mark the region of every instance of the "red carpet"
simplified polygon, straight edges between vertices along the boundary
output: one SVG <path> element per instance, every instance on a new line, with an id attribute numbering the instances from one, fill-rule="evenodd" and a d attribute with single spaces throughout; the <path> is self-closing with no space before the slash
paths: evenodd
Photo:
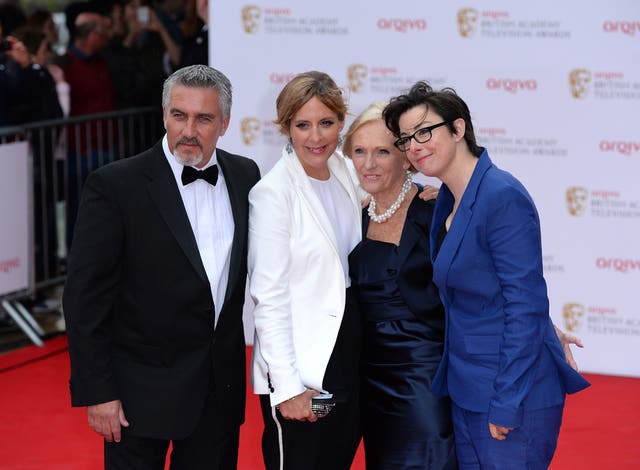
<path id="1" fill-rule="evenodd" d="M 43 349 L 32 346 L 0 356 L 0 469 L 5 470 L 89 470 L 102 468 L 102 442 L 87 426 L 85 409 L 71 409 L 67 383 L 69 372 L 68 357 L 66 353 L 66 338 L 62 336 L 47 341 Z M 640 468 L 640 379 L 595 375 L 587 375 L 593 386 L 568 399 L 558 450 L 551 468 L 555 470 L 592 470 L 607 468 L 619 470 Z M 239 470 L 254 470 L 262 468 L 260 452 L 260 418 L 257 398 L 251 394 L 248 401 L 246 422 L 241 431 Z M 363 457 L 361 449 L 352 469 L 364 469 Z"/>

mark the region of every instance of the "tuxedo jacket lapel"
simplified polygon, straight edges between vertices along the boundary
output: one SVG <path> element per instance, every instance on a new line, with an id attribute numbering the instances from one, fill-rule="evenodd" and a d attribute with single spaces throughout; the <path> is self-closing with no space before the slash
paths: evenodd
<path id="1" fill-rule="evenodd" d="M 197 243 L 172 172 L 163 152 L 161 142 L 154 147 L 154 151 L 150 154 L 149 165 L 147 165 L 148 189 L 151 198 L 154 202 L 166 224 L 201 279 L 208 284 L 208 279 L 198 250 Z"/>
<path id="2" fill-rule="evenodd" d="M 243 191 L 239 182 L 247 178 L 239 168 L 233 165 L 233 157 L 221 149 L 217 149 L 217 160 L 224 177 L 228 192 L 235 226 L 230 261 L 230 268 L 229 275 L 225 297 L 226 302 L 236 282 L 241 269 L 243 246 L 247 231 L 248 207 L 246 191 Z"/>

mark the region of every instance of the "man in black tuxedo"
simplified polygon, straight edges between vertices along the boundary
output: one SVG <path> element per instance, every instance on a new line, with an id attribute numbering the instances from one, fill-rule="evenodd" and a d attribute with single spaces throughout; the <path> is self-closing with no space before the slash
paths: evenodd
<path id="1" fill-rule="evenodd" d="M 105 469 L 163 469 L 170 441 L 172 445 L 171 469 L 235 469 L 237 464 L 239 428 L 244 419 L 245 393 L 245 348 L 242 318 L 246 277 L 248 192 L 260 177 L 258 167 L 252 160 L 215 148 L 230 123 L 231 83 L 221 72 L 202 64 L 178 70 L 165 81 L 163 92 L 163 113 L 166 137 L 142 154 L 104 166 L 91 174 L 85 185 L 69 260 L 68 275 L 63 298 L 71 362 L 71 387 L 72 406 L 87 406 L 89 426 L 105 438 Z"/>

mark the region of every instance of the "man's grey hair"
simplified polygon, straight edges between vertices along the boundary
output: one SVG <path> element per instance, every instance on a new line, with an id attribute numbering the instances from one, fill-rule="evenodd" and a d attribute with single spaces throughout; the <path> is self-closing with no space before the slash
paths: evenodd
<path id="1" fill-rule="evenodd" d="M 163 86 L 162 99 L 162 105 L 165 110 L 168 107 L 172 92 L 173 86 L 177 84 L 186 87 L 212 89 L 218 92 L 219 98 L 219 103 L 223 120 L 229 117 L 232 103 L 232 87 L 228 78 L 221 72 L 209 66 L 203 65 L 192 65 L 180 69 L 176 71 L 166 79 Z"/>

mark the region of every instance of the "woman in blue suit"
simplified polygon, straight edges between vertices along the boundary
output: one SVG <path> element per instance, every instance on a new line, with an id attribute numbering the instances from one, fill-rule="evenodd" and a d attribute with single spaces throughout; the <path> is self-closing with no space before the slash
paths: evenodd
<path id="1" fill-rule="evenodd" d="M 433 382 L 434 393 L 451 396 L 457 457 L 461 468 L 504 468 L 515 469 L 547 468 L 555 451 L 566 393 L 574 393 L 588 386 L 588 382 L 568 365 L 550 319 L 546 286 L 543 276 L 539 218 L 531 197 L 518 180 L 492 163 L 486 150 L 477 145 L 467 104 L 450 88 L 435 92 L 426 82 L 417 82 L 408 93 L 392 99 L 384 113 L 385 122 L 398 139 L 395 143 L 417 170 L 426 175 L 438 177 L 443 183 L 438 195 L 430 232 L 434 277 L 446 314 L 446 331 L 443 357 Z"/>

